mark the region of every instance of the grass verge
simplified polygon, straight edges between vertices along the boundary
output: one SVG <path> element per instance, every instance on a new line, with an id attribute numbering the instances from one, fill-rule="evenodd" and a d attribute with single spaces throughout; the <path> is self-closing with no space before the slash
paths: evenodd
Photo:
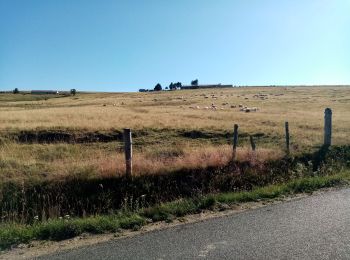
<path id="1" fill-rule="evenodd" d="M 124 211 L 119 213 L 106 216 L 94 216 L 83 218 L 69 218 L 69 216 L 59 219 L 50 220 L 43 222 L 37 222 L 31 225 L 13 224 L 0 224 L 0 250 L 8 249 L 21 243 L 27 243 L 33 240 L 51 240 L 58 241 L 74 237 L 84 233 L 98 234 L 118 231 L 121 229 L 132 229 L 136 230 L 147 223 L 150 219 L 154 222 L 163 220 L 170 221 L 175 218 L 191 214 L 197 213 L 205 209 L 214 209 L 221 204 L 230 204 L 271 199 L 290 194 L 305 192 L 311 192 L 321 188 L 331 187 L 341 185 L 349 184 L 350 178 L 350 171 L 347 170 L 337 174 L 326 176 L 307 177 L 293 180 L 282 184 L 271 185 L 254 189 L 251 191 L 223 193 L 213 194 L 191 199 L 182 199 L 171 202 L 165 203 L 148 208 L 141 209 L 135 212 L 128 212 Z"/>

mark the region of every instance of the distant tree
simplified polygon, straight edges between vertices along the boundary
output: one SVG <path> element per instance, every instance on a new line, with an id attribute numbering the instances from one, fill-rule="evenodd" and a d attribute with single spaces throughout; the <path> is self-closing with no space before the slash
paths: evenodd
<path id="1" fill-rule="evenodd" d="M 162 87 L 159 83 L 154 87 L 154 91 L 161 91 L 162 89 Z"/>
<path id="2" fill-rule="evenodd" d="M 172 90 L 181 89 L 182 85 L 182 83 L 180 82 L 175 83 L 171 82 L 169 86 L 169 89 Z"/>
<path id="3" fill-rule="evenodd" d="M 181 89 L 182 85 L 182 83 L 180 82 L 178 82 L 174 84 L 175 89 Z"/>
<path id="4" fill-rule="evenodd" d="M 170 87 L 165 87 L 165 90 L 168 90 L 169 88 Z"/>
<path id="5" fill-rule="evenodd" d="M 75 96 L 76 94 L 76 89 L 71 89 L 70 91 L 71 95 Z"/>
<path id="6" fill-rule="evenodd" d="M 192 80 L 191 83 L 192 86 L 198 86 L 198 79 L 194 79 L 196 80 Z"/>
<path id="7" fill-rule="evenodd" d="M 16 88 L 13 90 L 13 94 L 18 94 L 19 92 L 18 88 Z"/>

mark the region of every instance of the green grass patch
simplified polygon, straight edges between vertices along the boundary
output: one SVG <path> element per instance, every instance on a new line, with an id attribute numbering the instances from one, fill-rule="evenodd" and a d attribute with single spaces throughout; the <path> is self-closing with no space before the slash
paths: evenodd
<path id="1" fill-rule="evenodd" d="M 225 203 L 238 203 L 271 199 L 284 195 L 287 195 L 295 193 L 310 192 L 314 191 L 318 189 L 340 185 L 348 184 L 350 177 L 350 172 L 346 171 L 338 174 L 327 176 L 307 177 L 290 181 L 284 184 L 271 185 L 254 189 L 251 191 L 242 192 L 224 193 L 216 195 L 215 198 L 218 202 Z"/>
<path id="2" fill-rule="evenodd" d="M 197 203 L 192 199 L 182 199 L 175 201 L 161 204 L 161 205 L 156 206 L 149 208 L 143 210 L 142 215 L 146 217 L 151 218 L 153 221 L 170 220 L 175 216 L 177 217 L 181 217 L 187 214 L 191 214 L 196 212 L 199 208 Z"/>
<path id="3" fill-rule="evenodd" d="M 147 208 L 142 209 L 136 212 L 123 212 L 106 216 L 94 216 L 82 218 L 71 218 L 67 217 L 60 219 L 50 220 L 43 222 L 38 222 L 31 225 L 11 224 L 0 224 L 0 249 L 3 250 L 22 243 L 27 243 L 33 240 L 52 240 L 57 241 L 71 238 L 86 233 L 97 234 L 115 232 L 121 229 L 137 229 L 146 224 L 148 218 L 154 221 L 170 221 L 176 217 L 182 217 L 188 214 L 193 214 L 205 209 L 213 209 L 220 203 L 230 204 L 271 199 L 290 194 L 304 192 L 311 192 L 318 189 L 340 185 L 348 184 L 350 180 L 350 171 L 344 171 L 337 174 L 326 176 L 307 177 L 294 180 L 281 184 L 271 185 L 254 189 L 250 191 L 213 194 L 198 198 L 188 199 L 181 199 Z"/>
<path id="4" fill-rule="evenodd" d="M 117 214 L 106 216 L 95 216 L 83 218 L 73 218 L 71 219 L 66 217 L 61 219 L 49 220 L 48 221 L 35 223 L 31 225 L 11 224 L 4 224 L 0 225 L 0 248 L 2 250 L 21 243 L 27 243 L 33 240 L 49 240 L 58 241 L 75 237 L 84 233 L 98 234 L 115 232 L 121 228 L 126 229 L 134 229 L 140 227 L 146 223 L 145 218 L 135 213 L 125 213 L 121 214 Z"/>

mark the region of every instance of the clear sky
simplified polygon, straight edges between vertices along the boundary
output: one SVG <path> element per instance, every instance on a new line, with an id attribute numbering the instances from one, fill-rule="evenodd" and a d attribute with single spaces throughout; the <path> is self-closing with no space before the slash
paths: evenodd
<path id="1" fill-rule="evenodd" d="M 140 88 L 153 88 L 158 81 L 165 87 L 171 82 L 179 81 L 187 85 L 192 80 L 198 78 L 200 83 L 218 83 L 240 85 L 309 84 L 350 84 L 350 0 L 86 0 L 0 0 L 0 90 L 11 89 L 51 89 L 68 90 L 72 88 L 90 91 L 134 91 Z"/>

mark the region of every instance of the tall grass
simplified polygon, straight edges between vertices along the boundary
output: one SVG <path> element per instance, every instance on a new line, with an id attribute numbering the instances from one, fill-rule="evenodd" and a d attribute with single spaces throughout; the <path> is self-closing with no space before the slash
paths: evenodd
<path id="1" fill-rule="evenodd" d="M 98 234 L 110 232 L 118 232 L 122 229 L 132 229 L 136 230 L 147 223 L 150 219 L 155 222 L 164 220 L 171 221 L 176 217 L 182 217 L 188 214 L 198 213 L 207 209 L 214 210 L 220 207 L 221 203 L 229 204 L 270 199 L 285 195 L 302 192 L 310 192 L 322 188 L 345 184 L 349 184 L 350 176 L 349 171 L 339 173 L 329 176 L 306 177 L 281 184 L 274 185 L 253 189 L 252 191 L 223 193 L 215 194 L 188 199 L 180 199 L 175 201 L 164 203 L 150 207 L 137 209 L 132 212 L 128 211 L 121 211 L 115 214 L 94 216 L 81 218 L 72 218 L 66 215 L 64 218 L 32 223 L 31 225 L 18 224 L 14 223 L 0 224 L 0 250 L 15 246 L 21 243 L 27 243 L 33 240 L 53 240 L 57 241 L 74 237 L 84 233 Z"/>
<path id="2" fill-rule="evenodd" d="M 11 182 L 0 184 L 0 213 L 2 221 L 19 221 L 25 223 L 30 223 L 36 218 L 42 220 L 56 218 L 67 214 L 73 216 L 84 216 L 98 214 L 103 214 L 126 207 L 133 208 L 172 200 L 182 197 L 191 197 L 209 193 L 233 191 L 251 190 L 254 186 L 262 186 L 273 183 L 282 183 L 292 179 L 310 176 L 328 175 L 350 166 L 350 148 L 346 147 L 335 147 L 330 150 L 321 150 L 315 154 L 306 154 L 300 157 L 261 161 L 257 160 L 256 155 L 246 152 L 253 157 L 248 157 L 243 161 L 222 161 L 222 154 L 219 158 L 221 165 L 217 161 L 217 157 L 214 157 L 215 166 L 198 167 L 194 168 L 187 167 L 163 173 L 134 176 L 131 180 L 121 176 L 99 176 L 92 172 L 91 168 L 87 168 L 64 178 L 45 180 L 37 179 L 30 182 Z M 204 157 L 206 161 L 210 163 L 210 158 Z"/>
<path id="3" fill-rule="evenodd" d="M 5 142 L 0 148 L 0 174 L 2 178 L 0 182 L 15 181 L 28 181 L 61 180 L 74 177 L 87 179 L 92 178 L 110 178 L 114 176 L 123 176 L 125 173 L 125 159 L 121 148 L 116 151 L 114 147 L 118 146 L 121 147 L 121 143 L 108 143 L 99 147 L 94 144 L 66 144 L 62 143 L 54 144 L 20 144 L 13 142 Z M 181 144 L 168 146 L 156 145 L 151 145 L 144 148 L 135 150 L 133 158 L 134 176 L 161 174 L 165 174 L 183 169 L 194 169 L 212 167 L 220 167 L 225 165 L 231 160 L 232 154 L 232 147 L 229 145 L 200 145 L 194 146 L 187 144 L 179 143 Z M 238 161 L 260 162 L 282 158 L 283 154 L 282 150 L 276 150 L 260 148 L 254 153 L 249 149 L 241 147 L 238 151 Z"/>

